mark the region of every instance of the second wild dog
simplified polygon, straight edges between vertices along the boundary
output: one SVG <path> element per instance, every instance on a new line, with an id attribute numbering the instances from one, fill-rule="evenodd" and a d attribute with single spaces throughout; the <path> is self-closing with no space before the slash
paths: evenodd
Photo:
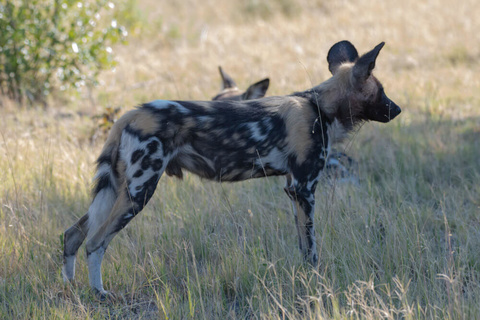
<path id="1" fill-rule="evenodd" d="M 222 80 L 222 90 L 211 100 L 247 100 L 256 99 L 264 97 L 269 86 L 269 78 L 266 78 L 255 83 L 248 87 L 246 91 L 242 93 L 237 86 L 235 82 L 228 74 L 223 71 L 222 67 L 219 66 L 219 70 Z"/>
<path id="2" fill-rule="evenodd" d="M 359 58 L 356 48 L 349 41 L 340 41 L 329 50 L 327 58 L 332 77 L 311 89 L 285 96 L 277 96 L 254 100 L 238 101 L 173 101 L 155 100 L 125 114 L 114 124 L 97 162 L 96 184 L 93 190 L 93 200 L 86 214 L 65 232 L 63 276 L 66 281 L 74 279 L 76 254 L 85 237 L 90 286 L 104 298 L 107 294 L 102 283 L 101 266 L 105 251 L 113 237 L 128 224 L 145 206 L 153 194 L 163 172 L 170 167 L 176 176 L 181 177 L 184 169 L 206 179 L 222 182 L 231 182 L 263 177 L 283 175 L 287 177 L 287 184 L 284 189 L 293 204 L 300 249 L 305 259 L 315 266 L 318 261 L 313 214 L 315 202 L 315 192 L 321 171 L 325 168 L 331 144 L 343 138 L 357 125 L 365 121 L 389 122 L 401 112 L 400 108 L 386 96 L 382 85 L 372 74 L 377 57 L 385 43 L 381 43 Z"/>

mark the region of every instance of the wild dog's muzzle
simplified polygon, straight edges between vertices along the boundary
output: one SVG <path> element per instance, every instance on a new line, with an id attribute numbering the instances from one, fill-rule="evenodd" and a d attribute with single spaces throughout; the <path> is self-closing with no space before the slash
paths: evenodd
<path id="1" fill-rule="evenodd" d="M 388 121 L 392 120 L 401 113 L 401 108 L 397 105 L 391 100 L 387 97 L 385 104 L 387 108 L 387 111 L 385 115 L 386 119 L 385 123 L 386 122 L 390 122 Z"/>
<path id="2" fill-rule="evenodd" d="M 366 112 L 368 120 L 376 121 L 386 123 L 392 120 L 401 113 L 401 108 L 385 95 L 385 93 L 382 93 L 382 96 L 376 104 L 368 106 Z"/>

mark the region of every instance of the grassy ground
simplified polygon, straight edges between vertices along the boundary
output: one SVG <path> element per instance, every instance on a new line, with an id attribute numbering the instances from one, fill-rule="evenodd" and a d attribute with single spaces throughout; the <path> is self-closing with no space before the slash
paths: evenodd
<path id="1" fill-rule="evenodd" d="M 55 99 L 49 110 L 19 110 L 3 100 L 0 134 L 0 319 L 158 318 L 163 319 L 325 319 L 404 318 L 475 319 L 480 313 L 480 56 L 480 2 L 467 0 L 455 4 L 445 0 L 392 2 L 388 1 L 305 1 L 272 0 L 212 1 L 130 1 L 121 18 L 132 27 L 129 45 L 116 48 L 119 63 L 115 71 L 102 74 L 103 85 L 88 94 Z M 387 94 L 403 108 L 403 113 L 389 125 L 367 123 L 340 148 L 359 161 L 359 184 L 320 185 L 317 192 L 316 224 L 321 265 L 316 271 L 302 264 L 290 204 L 283 192 L 283 179 L 272 178 L 233 184 L 214 184 L 188 174 L 183 182 L 163 176 L 148 207 L 112 241 L 103 264 L 104 286 L 118 295 L 115 302 L 100 303 L 89 290 L 83 246 L 77 264 L 77 283 L 64 285 L 61 279 L 61 233 L 87 211 L 95 159 L 105 137 L 91 138 L 99 124 L 92 117 L 108 106 L 128 108 L 151 99 L 210 99 L 219 89 L 218 65 L 222 65 L 243 87 L 268 75 L 271 79 L 270 95 L 305 90 L 329 77 L 325 57 L 331 44 L 347 38 L 363 53 L 384 39 L 387 43 L 377 61 L 376 75 L 384 84 Z"/>

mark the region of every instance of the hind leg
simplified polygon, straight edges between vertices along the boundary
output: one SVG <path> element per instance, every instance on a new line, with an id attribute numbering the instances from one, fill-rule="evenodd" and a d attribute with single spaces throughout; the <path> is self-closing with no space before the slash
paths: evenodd
<path id="1" fill-rule="evenodd" d="M 106 187 L 99 191 L 94 198 L 87 213 L 68 229 L 64 232 L 64 244 L 63 263 L 62 274 L 64 281 L 69 281 L 73 280 L 75 273 L 76 254 L 79 248 L 89 233 L 92 234 L 106 219 L 111 210 L 116 199 L 114 190 L 110 187 Z"/>
<path id="2" fill-rule="evenodd" d="M 75 224 L 65 231 L 64 236 L 64 245 L 63 262 L 62 275 L 65 282 L 73 280 L 75 273 L 75 269 L 76 253 L 86 237 L 87 233 L 88 225 L 88 213 L 87 213 L 75 223 Z"/>
<path id="3" fill-rule="evenodd" d="M 110 242 L 120 230 L 124 228 L 143 208 L 147 203 L 153 194 L 159 179 L 163 170 L 155 171 L 150 169 L 140 177 L 134 178 L 124 185 L 110 214 L 107 219 L 93 236 L 87 240 L 86 249 L 88 263 L 90 286 L 104 298 L 108 293 L 104 290 L 101 272 L 101 266 L 104 254 Z"/>

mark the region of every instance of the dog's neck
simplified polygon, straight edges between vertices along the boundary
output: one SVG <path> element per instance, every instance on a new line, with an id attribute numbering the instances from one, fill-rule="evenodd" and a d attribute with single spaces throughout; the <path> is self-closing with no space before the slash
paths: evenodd
<path id="1" fill-rule="evenodd" d="M 363 122 L 364 120 L 359 112 L 360 108 L 347 98 L 339 100 L 332 101 L 329 92 L 323 91 L 326 89 L 319 86 L 306 91 L 294 93 L 293 96 L 301 97 L 309 101 L 309 104 L 317 116 L 316 122 L 324 122 L 328 127 L 329 134 L 334 142 L 339 142 L 348 136 L 348 133 L 352 131 L 357 126 Z"/>
<path id="2" fill-rule="evenodd" d="M 347 127 L 354 127 L 358 122 L 362 122 L 364 120 L 361 114 L 361 106 L 355 101 L 346 97 L 343 99 L 331 99 L 329 92 L 320 87 L 314 87 L 314 88 L 301 92 L 297 92 L 291 95 L 306 99 L 309 101 L 312 108 L 318 116 L 326 116 L 329 122 L 333 122 L 335 119 L 339 121 Z"/>

